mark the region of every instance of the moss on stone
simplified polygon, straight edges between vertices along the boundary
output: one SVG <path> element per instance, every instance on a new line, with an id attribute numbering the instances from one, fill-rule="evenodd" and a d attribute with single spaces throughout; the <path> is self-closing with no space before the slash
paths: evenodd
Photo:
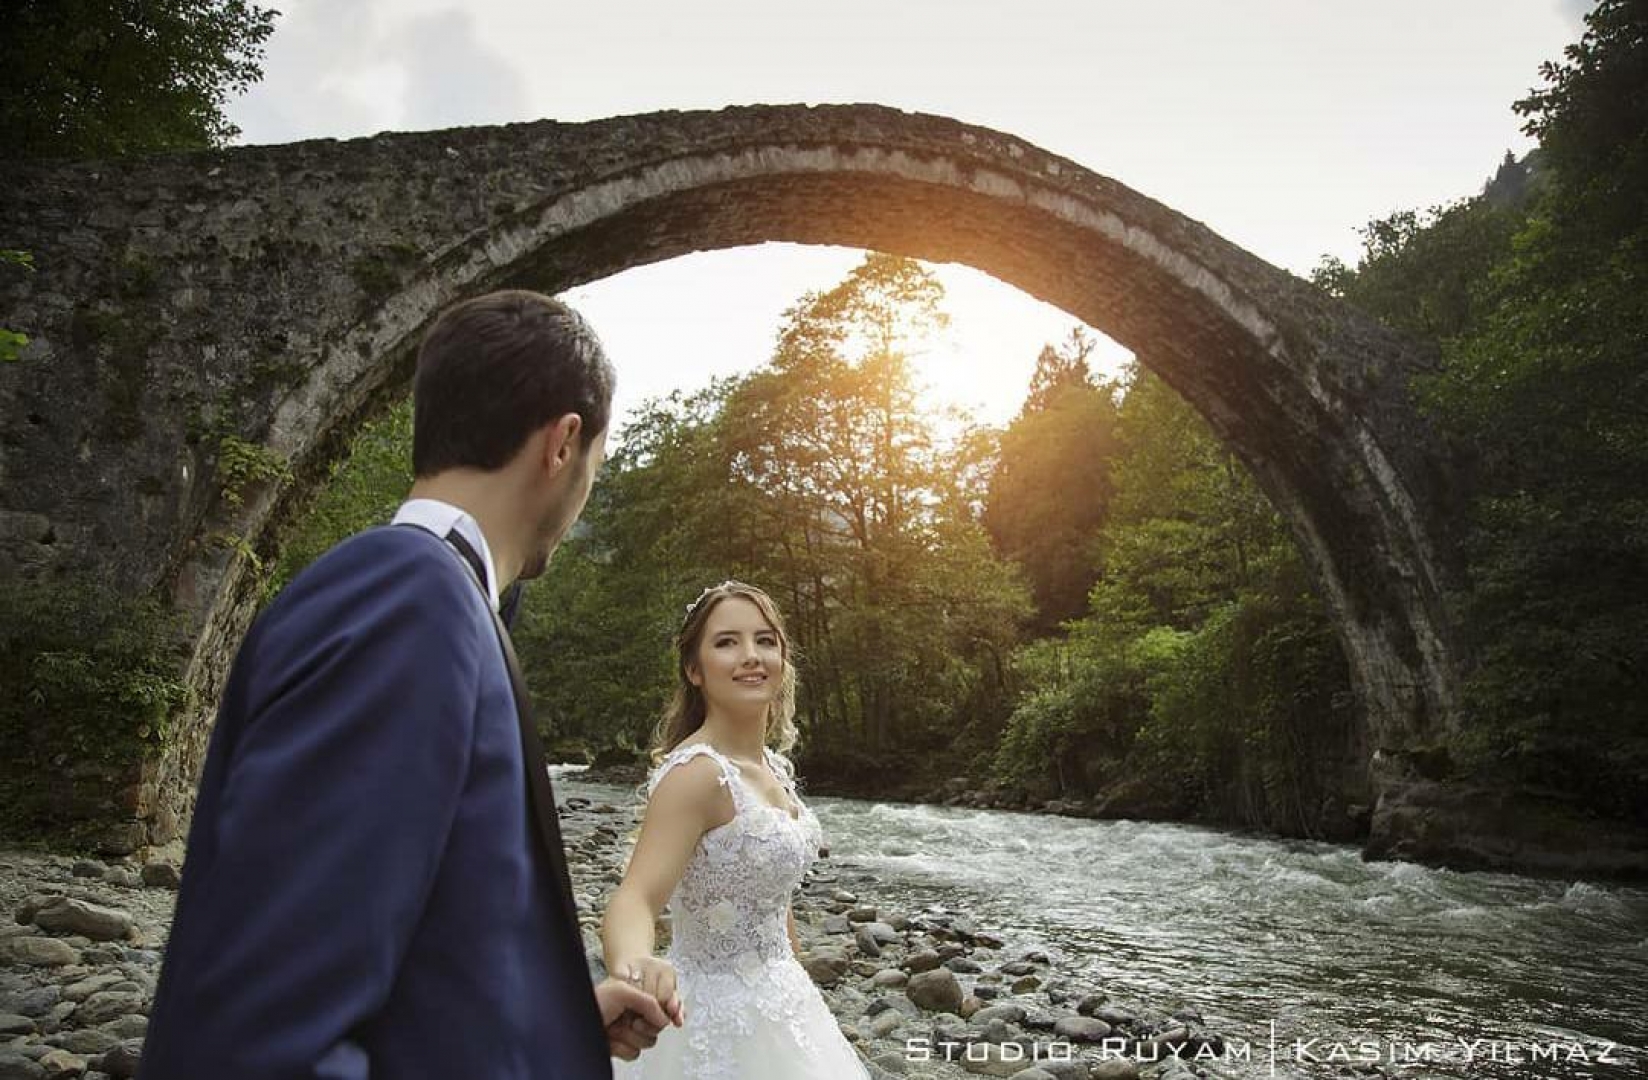
<path id="1" fill-rule="evenodd" d="M 42 843 L 62 849 L 81 848 L 112 823 L 130 818 L 130 810 L 119 806 L 120 792 L 139 778 L 145 762 L 159 760 L 172 736 L 174 719 L 185 707 L 187 694 L 180 677 L 186 643 L 176 615 L 157 599 L 123 595 L 111 589 L 83 583 L 59 584 L 42 581 L 12 581 L 0 585 L 0 738 L 8 749 L 0 766 L 0 830 L 11 840 Z"/>
<path id="2" fill-rule="evenodd" d="M 77 350 L 89 353 L 102 361 L 105 417 L 112 435 L 123 441 L 133 441 L 144 432 L 142 401 L 147 380 L 149 352 L 164 333 L 158 324 L 126 312 L 105 311 L 83 306 L 76 309 L 70 320 L 70 339 Z"/>
<path id="3" fill-rule="evenodd" d="M 357 257 L 350 265 L 351 276 L 363 295 L 359 314 L 363 317 L 402 286 L 422 260 L 421 252 L 410 244 L 398 243 L 385 246 Z"/>
<path id="4" fill-rule="evenodd" d="M 242 505 L 246 491 L 259 483 L 286 481 L 292 477 L 290 466 L 283 458 L 259 444 L 251 443 L 231 434 L 220 439 L 216 467 L 222 498 L 234 508 Z"/>

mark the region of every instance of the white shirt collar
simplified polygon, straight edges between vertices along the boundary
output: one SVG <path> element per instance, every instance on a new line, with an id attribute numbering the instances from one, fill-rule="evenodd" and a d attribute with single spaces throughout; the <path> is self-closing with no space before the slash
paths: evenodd
<path id="1" fill-rule="evenodd" d="M 396 525 L 409 524 L 421 527 L 443 538 L 454 529 L 470 543 L 480 555 L 486 572 L 485 588 L 495 611 L 500 604 L 496 570 L 490 550 L 479 524 L 470 514 L 457 507 L 442 501 L 428 498 L 416 498 L 403 502 L 391 522 Z"/>

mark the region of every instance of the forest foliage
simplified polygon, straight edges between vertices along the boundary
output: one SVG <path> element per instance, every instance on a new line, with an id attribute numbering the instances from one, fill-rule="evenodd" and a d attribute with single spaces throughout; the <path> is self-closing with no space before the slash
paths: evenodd
<path id="1" fill-rule="evenodd" d="M 1092 342 L 1081 333 L 1044 349 L 1020 413 L 1000 431 L 930 412 L 921 401 L 910 358 L 944 322 L 943 290 L 919 263 L 874 253 L 834 288 L 798 299 L 762 369 L 651 403 L 629 423 L 578 528 L 528 595 L 516 639 L 553 746 L 561 755 L 626 760 L 642 753 L 671 679 L 669 644 L 687 602 L 706 585 L 732 576 L 766 586 L 786 612 L 802 664 L 800 756 L 813 782 L 841 791 L 910 796 L 990 786 L 1015 801 L 1076 800 L 1101 812 L 1209 820 L 1311 836 L 1347 836 L 1366 825 L 1366 748 L 1339 639 L 1291 536 L 1247 471 L 1184 401 L 1142 367 L 1102 380 L 1087 368 Z M 1648 363 L 1648 36 L 1643 3 L 1606 0 L 1592 12 L 1584 38 L 1542 71 L 1544 86 L 1515 105 L 1540 148 L 1523 161 L 1508 159 L 1480 196 L 1371 222 L 1357 266 L 1325 260 L 1317 284 L 1402 330 L 1440 343 L 1442 370 L 1414 388 L 1428 412 L 1471 454 L 1467 589 L 1449 599 L 1470 636 L 1465 711 L 1443 750 L 1456 775 L 1538 788 L 1606 814 L 1648 815 Z M 288 573 L 345 531 L 385 516 L 402 490 L 406 413 L 369 433 L 288 554 Z"/>
<path id="2" fill-rule="evenodd" d="M 1443 369 L 1418 387 L 1424 401 L 1474 457 L 1474 496 L 1468 526 L 1469 585 L 1455 601 L 1472 640 L 1463 717 L 1448 747 L 1455 771 L 1543 790 L 1604 814 L 1648 819 L 1648 482 L 1648 105 L 1648 2 L 1605 0 L 1590 13 L 1584 38 L 1542 69 L 1545 85 L 1514 105 L 1540 146 L 1524 163 L 1508 161 L 1481 195 L 1421 214 L 1399 214 L 1368 226 L 1365 258 L 1355 272 L 1327 265 L 1318 280 L 1391 324 L 1428 333 L 1442 346 Z"/>

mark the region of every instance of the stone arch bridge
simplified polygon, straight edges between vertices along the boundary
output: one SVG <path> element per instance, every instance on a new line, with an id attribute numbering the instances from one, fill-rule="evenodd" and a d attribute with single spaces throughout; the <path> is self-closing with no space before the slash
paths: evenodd
<path id="1" fill-rule="evenodd" d="M 1372 853 L 1529 864 L 1521 845 L 1436 829 L 1437 812 L 1464 806 L 1411 768 L 1454 722 L 1464 643 L 1443 599 L 1459 575 L 1455 457 L 1416 409 L 1408 382 L 1435 363 L 1434 355 L 1139 193 L 1006 134 L 878 107 L 751 107 L 714 112 L 649 114 L 581 124 L 537 123 L 207 152 L 127 162 L 8 166 L 0 206 L 0 246 L 34 252 L 36 272 L 0 272 L 0 322 L 33 338 L 20 362 L 0 367 L 0 579 L 105 581 L 124 594 L 159 593 L 184 614 L 194 644 L 185 675 L 196 702 L 165 751 L 98 782 L 109 789 L 110 843 L 129 848 L 173 840 L 188 809 L 216 695 L 257 599 L 246 551 L 213 540 L 237 535 L 264 552 L 360 421 L 406 387 L 414 348 L 432 315 L 454 300 L 506 284 L 556 292 L 636 266 L 695 251 L 778 240 L 857 246 L 977 267 L 1105 331 L 1183 394 L 1248 466 L 1290 525 L 1336 620 L 1365 716 Z M 225 436 L 267 449 L 292 471 L 226 499 Z"/>

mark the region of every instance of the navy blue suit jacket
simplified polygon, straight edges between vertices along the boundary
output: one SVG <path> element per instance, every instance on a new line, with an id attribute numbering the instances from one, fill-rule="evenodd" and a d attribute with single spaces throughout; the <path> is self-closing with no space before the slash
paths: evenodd
<path id="1" fill-rule="evenodd" d="M 564 894 L 532 832 L 520 731 L 508 674 L 486 599 L 454 552 L 440 539 L 417 527 L 383 527 L 346 540 L 294 579 L 249 631 L 231 672 L 201 778 L 180 894 L 142 1060 L 142 1080 L 403 1080 L 581 1080 L 611 1077 L 611 1066 L 577 926 L 568 926 Z"/>

